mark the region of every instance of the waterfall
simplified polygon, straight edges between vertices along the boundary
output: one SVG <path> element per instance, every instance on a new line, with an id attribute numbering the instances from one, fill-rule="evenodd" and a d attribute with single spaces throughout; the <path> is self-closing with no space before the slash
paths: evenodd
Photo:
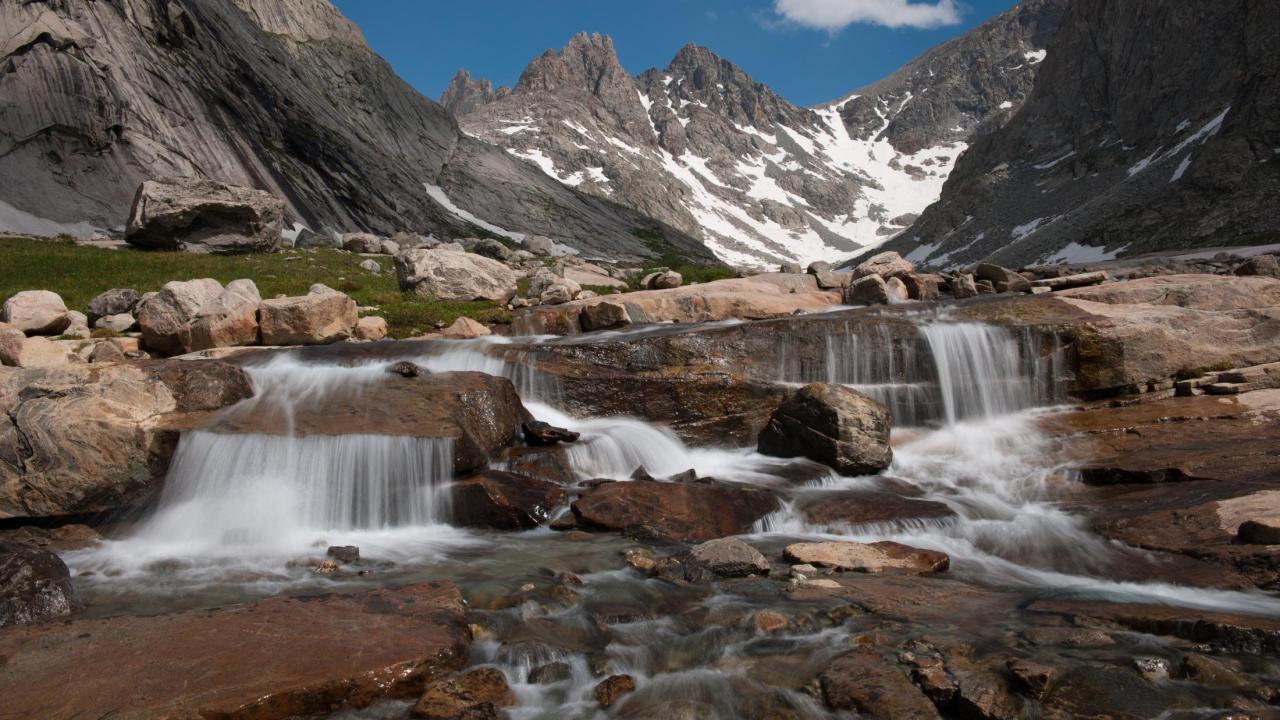
<path id="1" fill-rule="evenodd" d="M 977 323 L 932 323 L 921 327 L 920 332 L 927 342 L 936 373 L 946 424 L 953 424 L 962 419 L 994 417 L 1032 408 L 1036 402 L 1036 394 L 1032 389 L 1035 375 L 1026 372 L 1018 345 L 1007 330 Z"/>

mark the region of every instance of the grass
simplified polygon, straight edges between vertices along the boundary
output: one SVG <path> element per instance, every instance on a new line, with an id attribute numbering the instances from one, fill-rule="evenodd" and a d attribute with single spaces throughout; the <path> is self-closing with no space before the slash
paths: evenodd
<path id="1" fill-rule="evenodd" d="M 91 298 L 111 288 L 130 287 L 141 293 L 157 290 L 166 282 L 211 277 L 224 284 L 238 278 L 252 278 L 264 298 L 304 295 L 313 283 L 322 283 L 348 294 L 361 306 L 378 306 L 378 311 L 366 313 L 386 318 L 392 337 L 401 338 L 433 330 L 438 322 L 447 324 L 464 315 L 485 323 L 508 322 L 511 314 L 503 307 L 490 301 L 454 302 L 432 300 L 399 291 L 391 257 L 376 258 L 384 272 L 375 276 L 358 267 L 365 257 L 332 249 L 292 250 L 274 254 L 223 256 L 173 252 L 151 252 L 78 246 L 68 240 L 39 240 L 27 238 L 0 237 L 0 300 L 22 290 L 41 289 L 57 292 L 71 309 L 84 310 Z"/>
<path id="2" fill-rule="evenodd" d="M 639 229 L 632 233 L 650 249 L 659 255 L 658 260 L 648 265 L 632 279 L 632 287 L 635 288 L 639 280 L 649 273 L 661 268 L 666 268 L 682 274 L 684 284 L 701 283 L 737 277 L 736 271 L 722 264 L 709 264 L 690 258 L 669 242 L 661 231 L 652 229 Z"/>

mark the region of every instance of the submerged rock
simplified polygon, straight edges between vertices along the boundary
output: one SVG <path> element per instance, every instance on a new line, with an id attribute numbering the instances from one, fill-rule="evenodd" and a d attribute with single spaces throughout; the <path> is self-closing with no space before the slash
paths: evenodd
<path id="1" fill-rule="evenodd" d="M 451 520 L 458 525 L 506 530 L 519 530 L 530 529 L 548 521 L 552 512 L 566 502 L 566 495 L 563 489 L 555 483 L 522 475 L 494 470 L 485 470 L 450 485 Z"/>
<path id="2" fill-rule="evenodd" d="M 70 615 L 77 606 L 77 600 L 67 567 L 59 557 L 48 550 L 10 541 L 0 541 L 0 628 L 33 624 L 50 619 Z"/>
<path id="3" fill-rule="evenodd" d="M 571 506 L 580 525 L 616 531 L 626 531 L 686 542 L 700 542 L 748 532 L 756 521 L 779 507 L 778 497 L 773 491 L 757 486 L 702 480 L 690 483 L 672 483 L 639 480 L 607 483 L 590 489 Z"/>
<path id="4" fill-rule="evenodd" d="M 781 457 L 804 457 L 826 464 L 841 473 L 856 475 L 876 473 L 889 466 L 892 460 L 892 450 L 889 444 L 890 418 L 884 406 L 869 397 L 841 385 L 812 384 L 796 392 L 779 406 L 757 440 L 760 453 Z"/>
<path id="5" fill-rule="evenodd" d="M 593 691 L 593 696 L 601 706 L 607 708 L 613 705 L 623 696 L 635 691 L 636 687 L 634 679 L 628 675 L 613 675 L 598 683 Z"/>

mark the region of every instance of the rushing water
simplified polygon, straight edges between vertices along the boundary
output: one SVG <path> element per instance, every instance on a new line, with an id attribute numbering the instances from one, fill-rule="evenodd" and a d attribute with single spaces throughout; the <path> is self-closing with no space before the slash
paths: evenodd
<path id="1" fill-rule="evenodd" d="M 808 627 L 767 638 L 736 621 L 692 627 L 672 613 L 643 611 L 668 607 L 715 618 L 769 606 L 770 599 L 677 588 L 616 568 L 621 539 L 596 539 L 593 552 L 567 548 L 545 529 L 510 536 L 451 528 L 440 490 L 452 473 L 452 449 L 445 440 L 355 434 L 299 437 L 292 432 L 294 408 L 359 389 L 383 376 L 388 360 L 352 367 L 307 365 L 285 356 L 250 371 L 257 395 L 232 411 L 274 418 L 280 434 L 192 432 L 183 437 L 158 504 L 129 536 L 67 557 L 80 582 L 99 597 L 212 592 L 211 601 L 334 586 L 293 562 L 331 544 L 359 544 L 365 557 L 391 566 L 385 578 L 399 582 L 437 575 L 471 580 L 476 594 L 527 581 L 533 568 L 560 564 L 582 575 L 581 604 L 558 608 L 529 603 L 484 614 L 493 636 L 476 641 L 472 660 L 502 668 L 521 702 L 515 718 L 592 717 L 599 714 L 590 692 L 600 672 L 626 672 L 638 678 L 642 688 L 628 704 L 659 716 L 735 718 L 763 701 L 811 719 L 829 717 L 807 694 L 765 687 L 751 678 L 752 658 L 799 657 L 816 667 L 847 643 L 849 627 Z M 777 363 L 780 382 L 841 382 L 873 395 L 891 408 L 895 421 L 893 466 L 880 477 L 846 478 L 808 461 L 771 459 L 745 448 L 690 448 L 669 429 L 634 418 L 578 418 L 558 410 L 560 390 L 553 377 L 487 352 L 497 340 L 445 343 L 438 353 L 411 359 L 433 372 L 473 370 L 511 378 L 535 417 L 582 433 L 581 440 L 565 448 L 577 477 L 627 480 L 638 467 L 659 478 L 693 468 L 701 476 L 795 488 L 792 502 L 757 525 L 754 543 L 774 549 L 796 538 L 892 540 L 949 553 L 954 575 L 977 583 L 1056 596 L 1163 603 L 1280 616 L 1280 603 L 1262 594 L 1201 590 L 1122 576 L 1122 569 L 1143 566 L 1145 554 L 1104 541 L 1054 501 L 1073 479 L 1059 445 L 1036 429 L 1036 416 L 1054 402 L 1063 364 L 1056 346 L 986 325 L 925 319 L 909 335 L 875 326 L 829 335 L 822 357 L 797 358 L 782 342 Z M 891 482 L 952 509 L 954 517 L 865 526 L 808 523 L 801 506 L 845 493 L 888 488 Z M 559 661 L 565 665 L 562 679 L 542 684 L 528 682 L 531 669 Z M 566 643 L 565 636 L 595 637 L 602 613 L 611 618 L 607 640 Z M 405 707 L 392 704 L 359 717 L 402 717 Z M 616 617 L 618 604 L 638 615 Z"/>

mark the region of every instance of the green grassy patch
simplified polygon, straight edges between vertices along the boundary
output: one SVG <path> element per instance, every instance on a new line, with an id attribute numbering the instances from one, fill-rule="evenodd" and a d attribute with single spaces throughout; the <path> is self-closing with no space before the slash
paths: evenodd
<path id="1" fill-rule="evenodd" d="M 395 277 L 393 259 L 388 257 L 375 258 L 384 270 L 377 277 L 358 267 L 365 257 L 332 249 L 291 250 L 280 253 L 226 256 L 124 249 L 115 250 L 84 246 L 61 240 L 40 240 L 0 236 L 0 300 L 22 290 L 43 289 L 59 293 L 69 308 L 83 311 L 91 299 L 105 290 L 121 287 L 135 288 L 139 293 L 158 290 L 167 281 L 213 278 L 224 284 L 239 278 L 253 279 L 264 298 L 304 295 L 312 284 L 322 283 L 350 295 L 360 306 L 377 306 L 380 310 L 370 313 L 386 318 L 392 337 L 407 337 L 417 332 L 431 332 L 437 323 L 448 324 L 463 314 L 481 322 L 507 322 L 511 318 L 504 307 L 492 302 L 440 302 L 400 291 Z"/>

